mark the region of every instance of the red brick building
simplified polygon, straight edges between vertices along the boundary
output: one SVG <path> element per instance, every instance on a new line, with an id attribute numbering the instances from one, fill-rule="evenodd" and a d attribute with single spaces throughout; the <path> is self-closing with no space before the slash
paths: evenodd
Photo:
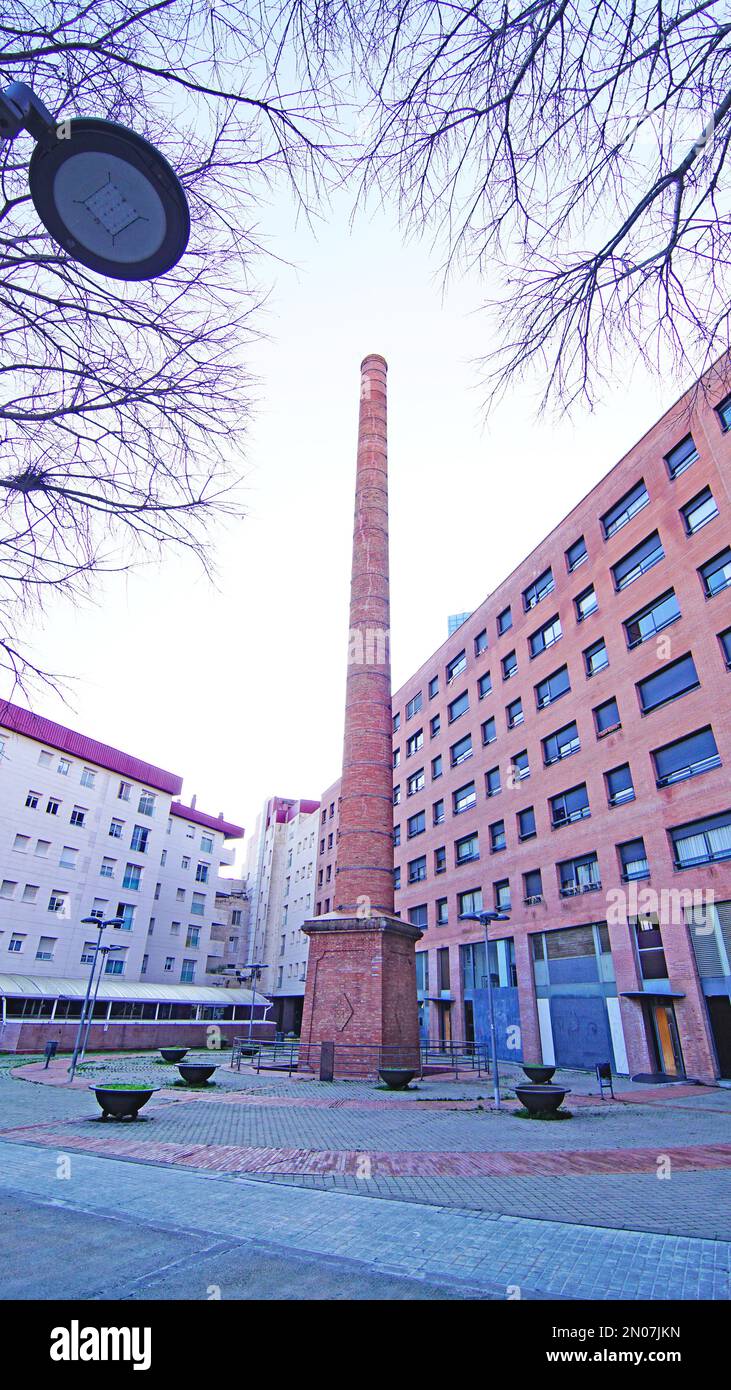
<path id="1" fill-rule="evenodd" d="M 731 1076 L 731 499 L 731 374 L 717 370 L 673 407 L 393 696 L 395 874 L 397 911 L 425 932 L 416 952 L 422 1033 L 436 1040 L 487 1037 L 485 952 L 480 928 L 458 917 L 481 906 L 509 911 L 510 921 L 492 924 L 489 967 L 494 985 L 502 1054 L 582 1066 L 609 1059 L 618 1072 Z M 315 898 L 317 912 L 329 911 L 337 836 L 338 785 L 325 791 Z"/>

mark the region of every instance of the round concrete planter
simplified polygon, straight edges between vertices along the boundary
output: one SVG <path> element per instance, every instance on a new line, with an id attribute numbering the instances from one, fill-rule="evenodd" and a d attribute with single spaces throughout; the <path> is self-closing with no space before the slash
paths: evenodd
<path id="1" fill-rule="evenodd" d="M 178 1067 L 179 1072 L 184 1082 L 189 1085 L 198 1086 L 206 1084 L 217 1068 L 216 1064 L 210 1065 L 206 1064 L 186 1063 L 180 1063 Z"/>
<path id="2" fill-rule="evenodd" d="M 554 1065 L 523 1063 L 522 1068 L 530 1083 L 542 1084 L 551 1082 L 556 1069 Z"/>
<path id="3" fill-rule="evenodd" d="M 546 1084 L 527 1084 L 515 1086 L 515 1092 L 517 1097 L 526 1110 L 533 1114 L 551 1114 L 558 1110 L 566 1095 L 570 1093 L 569 1089 L 558 1085 Z"/>
<path id="4" fill-rule="evenodd" d="M 379 1075 L 386 1085 L 391 1089 L 405 1089 L 414 1078 L 416 1074 L 414 1070 L 391 1068 L 384 1068 L 379 1070 Z"/>
<path id="5" fill-rule="evenodd" d="M 139 1111 L 149 1100 L 153 1094 L 160 1087 L 138 1087 L 132 1086 L 121 1089 L 106 1088 L 102 1085 L 91 1084 L 88 1088 L 94 1092 L 98 1103 L 102 1111 L 101 1119 L 105 1120 L 111 1116 L 118 1119 L 128 1118 L 135 1119 Z"/>
<path id="6" fill-rule="evenodd" d="M 188 1048 L 182 1047 L 166 1047 L 160 1049 L 160 1053 L 163 1060 L 170 1063 L 180 1063 L 188 1052 Z"/>

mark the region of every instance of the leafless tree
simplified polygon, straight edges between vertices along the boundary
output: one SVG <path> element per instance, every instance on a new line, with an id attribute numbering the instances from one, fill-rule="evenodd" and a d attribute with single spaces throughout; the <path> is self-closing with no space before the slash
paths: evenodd
<path id="1" fill-rule="evenodd" d="M 239 508 L 235 488 L 252 393 L 246 353 L 257 299 L 255 200 L 271 181 L 284 175 L 304 206 L 315 193 L 329 156 L 321 134 L 329 116 L 310 90 L 282 86 L 281 69 L 268 71 L 262 55 L 262 15 L 238 0 L 124 0 L 6 0 L 0 20 L 0 85 L 16 80 L 30 84 L 55 116 L 99 116 L 129 125 L 161 148 L 181 178 L 191 205 L 192 234 L 189 249 L 176 269 L 157 282 L 127 285 L 95 275 L 63 254 L 39 225 L 28 191 L 27 168 L 33 142 L 24 135 L 0 149 L 0 660 L 12 687 L 43 673 L 26 643 L 29 620 L 49 593 L 92 591 L 98 574 L 177 544 L 207 561 L 207 523 L 217 512 Z"/>
<path id="2" fill-rule="evenodd" d="M 724 0 L 494 0 L 466 3 L 421 0 L 292 0 L 277 10 L 282 31 L 331 71 L 351 67 L 368 98 L 365 149 L 355 152 L 364 186 L 397 201 L 410 230 L 432 234 L 443 249 L 446 270 L 471 262 L 486 273 L 494 349 L 485 355 L 493 389 L 505 388 L 530 365 L 540 365 L 549 392 L 563 402 L 591 396 L 624 347 L 655 366 L 700 369 L 728 347 L 731 291 L 731 238 L 728 153 L 731 136 L 731 14 Z"/>

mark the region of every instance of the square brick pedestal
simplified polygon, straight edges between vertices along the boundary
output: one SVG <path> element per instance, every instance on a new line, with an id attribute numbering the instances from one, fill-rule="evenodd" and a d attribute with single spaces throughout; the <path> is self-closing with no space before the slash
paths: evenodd
<path id="1" fill-rule="evenodd" d="M 334 1076 L 375 1077 L 382 1066 L 417 1068 L 419 1059 L 418 1016 L 416 990 L 415 944 L 422 936 L 421 930 L 393 916 L 354 917 L 333 913 L 306 922 L 302 929 L 310 938 L 310 944 L 300 1051 L 300 1065 L 319 1072 L 321 1043 L 334 1042 Z"/>

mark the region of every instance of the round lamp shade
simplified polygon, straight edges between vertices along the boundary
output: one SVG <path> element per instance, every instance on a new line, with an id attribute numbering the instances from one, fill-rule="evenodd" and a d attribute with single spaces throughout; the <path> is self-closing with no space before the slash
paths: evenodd
<path id="1" fill-rule="evenodd" d="M 191 226 L 186 196 L 171 166 L 153 146 L 128 128 L 103 120 L 80 118 L 59 125 L 59 135 L 39 141 L 30 160 L 29 180 L 32 199 L 39 217 L 53 238 L 75 259 L 101 275 L 131 281 L 153 279 L 167 272 L 178 262 L 186 247 Z"/>

